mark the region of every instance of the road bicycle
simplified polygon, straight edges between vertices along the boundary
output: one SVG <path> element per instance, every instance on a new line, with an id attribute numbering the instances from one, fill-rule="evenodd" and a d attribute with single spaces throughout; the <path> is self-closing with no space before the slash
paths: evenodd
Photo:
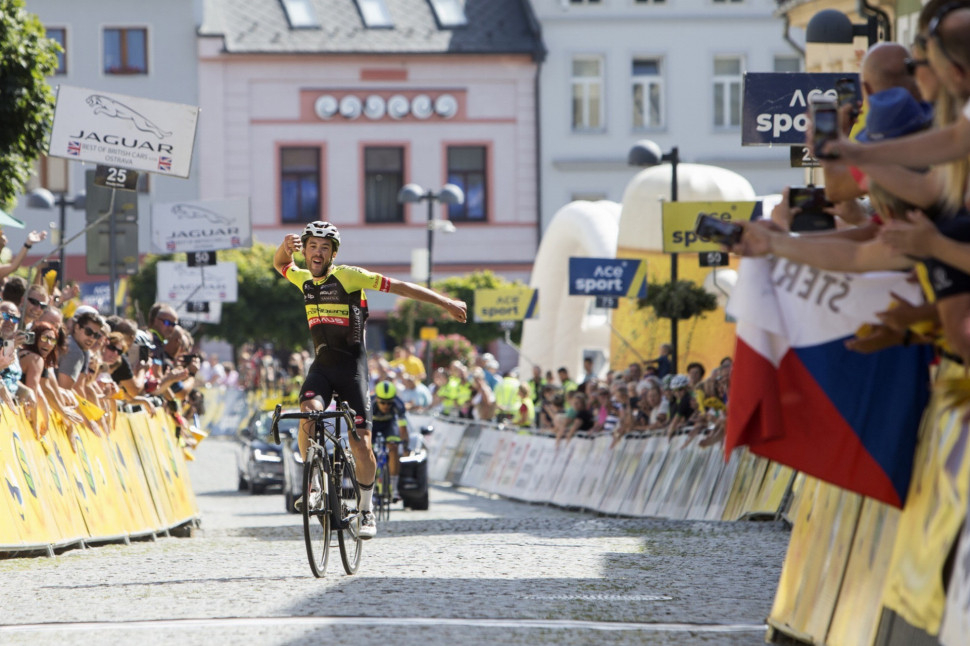
<path id="1" fill-rule="evenodd" d="M 342 435 L 342 427 L 346 427 L 356 440 L 360 440 L 354 425 L 355 411 L 345 402 L 339 402 L 336 411 L 313 411 L 282 414 L 280 404 L 275 407 L 272 429 L 274 440 L 280 445 L 279 421 L 285 419 L 307 419 L 315 422 L 303 468 L 303 492 L 304 502 L 302 510 L 306 550 L 312 572 L 318 578 L 324 576 L 330 551 L 332 533 L 336 532 L 343 567 L 348 575 L 356 574 L 361 560 L 362 541 L 359 530 L 362 518 L 360 507 L 361 494 L 356 474 L 356 465 L 346 436 Z"/>
<path id="2" fill-rule="evenodd" d="M 401 438 L 394 436 L 385 439 L 384 435 L 373 435 L 372 439 L 377 467 L 375 482 L 374 499 L 375 514 L 378 521 L 388 521 L 390 517 L 391 506 L 394 502 L 389 464 L 389 445 L 392 450 L 397 450 Z"/>

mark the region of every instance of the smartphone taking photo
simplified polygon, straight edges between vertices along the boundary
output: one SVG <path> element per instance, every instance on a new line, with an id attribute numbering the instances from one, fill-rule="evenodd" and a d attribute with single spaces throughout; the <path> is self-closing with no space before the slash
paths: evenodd
<path id="1" fill-rule="evenodd" d="M 813 131 L 813 142 L 815 157 L 821 159 L 835 159 L 839 155 L 823 152 L 825 144 L 837 140 L 839 136 L 838 107 L 835 101 L 824 97 L 814 97 L 810 104 L 810 112 L 814 126 Z"/>
<path id="2" fill-rule="evenodd" d="M 695 223 L 695 232 L 699 238 L 712 241 L 716 243 L 730 247 L 740 242 L 743 231 L 743 228 L 738 224 L 733 222 L 727 221 L 705 214 L 700 214 Z"/>

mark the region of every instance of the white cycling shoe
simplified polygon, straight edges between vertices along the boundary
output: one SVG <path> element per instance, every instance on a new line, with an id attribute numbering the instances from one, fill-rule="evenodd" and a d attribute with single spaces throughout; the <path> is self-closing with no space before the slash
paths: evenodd
<path id="1" fill-rule="evenodd" d="M 359 535 L 362 540 L 368 540 L 374 538 L 377 532 L 376 521 L 374 513 L 370 511 L 364 511 L 361 515 L 361 520 L 359 530 Z"/>

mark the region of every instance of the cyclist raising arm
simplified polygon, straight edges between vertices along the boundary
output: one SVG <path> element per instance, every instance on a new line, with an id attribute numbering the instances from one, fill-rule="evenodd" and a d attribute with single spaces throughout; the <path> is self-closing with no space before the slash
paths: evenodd
<path id="1" fill-rule="evenodd" d="M 372 509 L 372 496 L 376 465 L 371 443 L 371 415 L 368 385 L 367 353 L 364 343 L 364 327 L 368 313 L 365 289 L 378 290 L 440 306 L 459 322 L 466 322 L 466 304 L 415 284 L 390 278 L 356 267 L 333 264 L 340 246 L 340 233 L 330 222 L 316 221 L 308 224 L 300 236 L 293 234 L 286 235 L 274 256 L 274 268 L 303 292 L 306 315 L 315 350 L 315 357 L 300 393 L 301 411 L 324 410 L 336 393 L 357 412 L 355 424 L 359 440 L 350 439 L 350 446 L 356 462 L 361 491 L 361 539 L 376 536 L 376 523 Z M 302 454 L 306 456 L 313 422 L 302 420 L 297 440 Z M 302 250 L 308 267 L 302 270 L 293 263 L 293 254 Z M 295 503 L 299 510 L 309 491 Z"/>

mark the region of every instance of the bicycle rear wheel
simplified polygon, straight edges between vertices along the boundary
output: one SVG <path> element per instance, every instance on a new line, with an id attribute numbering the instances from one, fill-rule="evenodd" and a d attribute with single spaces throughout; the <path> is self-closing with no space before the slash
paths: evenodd
<path id="1" fill-rule="evenodd" d="M 343 480 L 340 490 L 340 516 L 342 520 L 350 519 L 347 528 L 337 530 L 340 553 L 344 568 L 347 574 L 351 575 L 356 573 L 360 563 L 362 547 L 362 541 L 359 530 L 361 521 L 360 506 L 361 494 L 356 475 L 355 465 L 352 456 L 343 451 L 342 447 L 338 447 L 334 454 L 335 460 L 340 456 L 343 462 Z"/>
<path id="2" fill-rule="evenodd" d="M 389 470 L 389 466 L 386 462 L 379 467 L 375 482 L 375 493 L 374 497 L 375 509 L 375 514 L 378 521 L 388 521 L 390 517 L 390 510 L 392 502 L 391 480 Z"/>
<path id="3" fill-rule="evenodd" d="M 303 494 L 304 498 L 303 511 L 304 535 L 308 559 L 314 576 L 319 578 L 324 576 L 329 554 L 331 527 L 328 496 L 329 480 L 329 472 L 326 456 L 310 447 L 304 467 Z"/>

